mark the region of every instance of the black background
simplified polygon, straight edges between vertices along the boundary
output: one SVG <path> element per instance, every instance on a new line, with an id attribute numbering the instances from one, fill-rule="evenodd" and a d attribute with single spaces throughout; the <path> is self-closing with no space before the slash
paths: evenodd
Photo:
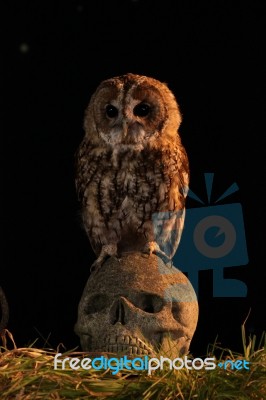
<path id="1" fill-rule="evenodd" d="M 83 114 L 91 95 L 101 80 L 128 72 L 148 75 L 166 82 L 177 97 L 183 116 L 180 132 L 190 160 L 191 174 L 191 189 L 205 200 L 204 172 L 214 172 L 213 198 L 218 198 L 234 181 L 239 185 L 239 191 L 225 199 L 224 203 L 240 202 L 243 207 L 249 262 L 246 266 L 228 268 L 224 276 L 242 280 L 248 286 L 248 296 L 244 298 L 212 298 L 212 271 L 200 272 L 199 322 L 191 347 L 192 353 L 205 354 L 209 343 L 213 343 L 216 337 L 223 346 L 241 350 L 241 325 L 251 310 L 246 325 L 247 333 L 260 336 L 265 327 L 265 167 L 264 139 L 265 131 L 265 64 L 263 60 L 265 47 L 265 13 L 261 2 L 202 2 L 141 0 L 137 1 L 81 1 L 65 1 L 60 7 L 57 3 L 26 1 L 10 4 L 3 39 L 6 46 L 3 64 L 5 68 L 2 81 L 4 123 L 1 132 L 1 285 L 6 293 L 10 308 L 9 328 L 18 346 L 30 344 L 37 338 L 36 346 L 56 346 L 62 342 L 69 350 L 80 344 L 73 330 L 77 315 L 78 302 L 89 273 L 89 266 L 95 258 L 80 223 L 79 209 L 74 184 L 74 154 L 83 136 Z M 196 206 L 195 202 L 188 200 L 188 207 Z"/>

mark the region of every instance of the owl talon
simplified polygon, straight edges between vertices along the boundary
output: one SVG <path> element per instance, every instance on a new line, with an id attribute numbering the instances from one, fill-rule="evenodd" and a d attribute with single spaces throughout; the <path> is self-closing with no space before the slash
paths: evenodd
<path id="1" fill-rule="evenodd" d="M 97 259 L 91 266 L 90 268 L 90 272 L 95 272 L 99 270 L 102 264 L 100 261 L 99 263 Z"/>
<path id="2" fill-rule="evenodd" d="M 98 257 L 93 263 L 91 266 L 90 271 L 90 272 L 94 272 L 98 271 L 106 260 L 107 258 L 112 257 L 117 257 L 117 245 L 115 244 L 110 244 L 106 245 L 103 245 L 99 256 Z"/>
<path id="3" fill-rule="evenodd" d="M 148 242 L 145 246 L 143 251 L 145 252 L 143 253 L 150 254 L 148 255 L 154 254 L 162 258 L 163 262 L 167 264 L 167 262 L 168 264 L 171 260 L 166 253 L 161 250 L 159 246 L 156 242 Z"/>

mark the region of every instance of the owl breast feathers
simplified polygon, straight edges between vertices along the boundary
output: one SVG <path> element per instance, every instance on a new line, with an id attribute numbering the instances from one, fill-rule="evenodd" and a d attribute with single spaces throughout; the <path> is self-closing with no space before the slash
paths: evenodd
<path id="1" fill-rule="evenodd" d="M 175 97 L 166 84 L 149 77 L 132 74 L 127 74 L 103 81 L 92 96 L 85 114 L 84 125 L 85 135 L 76 153 L 76 185 L 78 196 L 81 202 L 83 224 L 97 258 L 91 269 L 98 269 L 107 257 L 131 251 L 154 253 L 169 260 L 174 256 L 179 243 L 184 223 L 185 209 L 185 200 L 189 182 L 189 167 L 187 155 L 180 138 L 178 131 L 181 121 L 181 115 Z"/>

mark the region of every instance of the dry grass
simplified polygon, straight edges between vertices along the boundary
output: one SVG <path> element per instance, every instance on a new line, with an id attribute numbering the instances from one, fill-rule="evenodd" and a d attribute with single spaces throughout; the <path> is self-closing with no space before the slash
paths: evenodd
<path id="1" fill-rule="evenodd" d="M 227 359 L 245 359 L 250 361 L 250 370 L 236 370 L 216 368 L 212 370 L 188 370 L 184 368 L 179 370 L 156 370 L 152 375 L 148 375 L 146 371 L 133 371 L 123 370 L 116 375 L 112 374 L 110 370 L 103 371 L 91 370 L 73 370 L 68 367 L 64 370 L 59 369 L 55 370 L 53 362 L 55 354 L 60 350 L 53 351 L 31 347 L 25 348 L 16 348 L 14 341 L 11 349 L 7 349 L 6 346 L 1 347 L 0 360 L 0 400 L 57 399 L 113 399 L 120 400 L 124 399 L 145 400 L 157 399 L 168 400 L 177 399 L 188 400 L 192 399 L 203 400 L 235 400 L 266 400 L 266 355 L 265 334 L 256 348 L 256 338 L 254 337 L 246 344 L 245 332 L 242 326 L 243 354 L 235 354 L 230 350 L 221 348 L 215 344 L 208 349 L 208 357 L 213 356 L 217 357 L 217 362 Z M 63 353 L 62 357 L 80 357 L 89 356 L 89 353 L 76 352 L 72 351 Z M 6 335 L 12 340 L 10 332 L 6 331 Z M 216 354 L 219 353 L 219 360 Z"/>

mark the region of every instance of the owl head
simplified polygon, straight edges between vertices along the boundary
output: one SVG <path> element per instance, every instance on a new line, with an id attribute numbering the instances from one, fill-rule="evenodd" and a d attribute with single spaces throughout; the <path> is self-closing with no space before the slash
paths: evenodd
<path id="1" fill-rule="evenodd" d="M 130 73 L 104 80 L 98 87 L 92 96 L 85 114 L 84 128 L 87 139 L 95 143 L 109 146 L 116 150 L 121 149 L 130 149 L 139 151 L 148 146 L 159 147 L 162 140 L 171 142 L 178 138 L 178 129 L 181 122 L 181 115 L 175 97 L 166 84 L 150 77 Z"/>

